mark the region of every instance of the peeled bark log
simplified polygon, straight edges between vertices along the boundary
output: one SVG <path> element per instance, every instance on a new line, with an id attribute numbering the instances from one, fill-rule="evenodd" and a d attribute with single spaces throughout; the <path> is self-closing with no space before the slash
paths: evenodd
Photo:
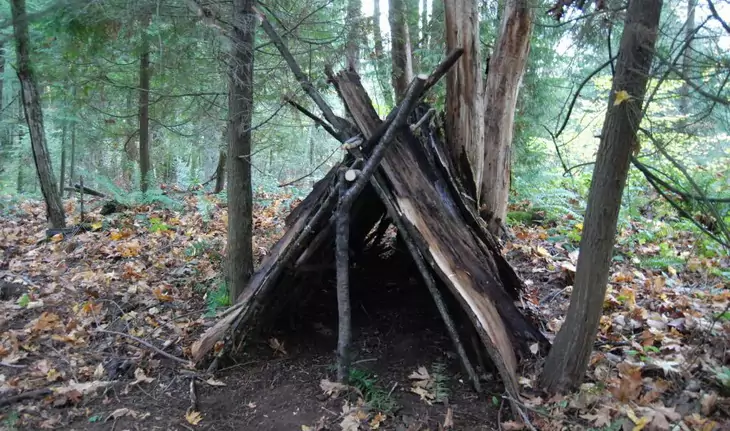
<path id="1" fill-rule="evenodd" d="M 31 66 L 28 22 L 25 0 L 11 0 L 11 6 L 17 57 L 17 73 L 21 86 L 21 96 L 26 120 L 29 129 L 32 149 L 37 173 L 47 210 L 47 218 L 52 228 L 65 228 L 65 215 L 61 199 L 61 194 L 56 184 L 47 147 L 41 101 L 33 70 Z"/>
<path id="2" fill-rule="evenodd" d="M 149 124 L 149 97 L 151 72 L 150 65 L 150 49 L 148 36 L 146 34 L 146 28 L 149 24 L 150 16 L 143 18 L 145 20 L 142 38 L 142 46 L 140 56 L 139 83 L 139 110 L 138 114 L 139 120 L 138 124 L 139 128 L 139 158 L 141 190 L 144 193 L 148 190 L 150 178 L 149 178 L 151 162 L 150 161 Z"/>
<path id="3" fill-rule="evenodd" d="M 662 5 L 662 0 L 632 0 L 629 4 L 617 62 L 615 74 L 589 194 L 574 286 L 566 319 L 547 358 L 542 377 L 542 385 L 550 392 L 569 390 L 579 385 L 585 374 L 598 330 L 606 291 L 619 211 L 632 153 L 638 146 L 637 134 L 642 118 L 642 108 L 656 41 Z M 616 104 L 616 93 L 626 91 L 630 98 Z"/>
<path id="4" fill-rule="evenodd" d="M 507 0 L 503 14 L 499 39 L 490 60 L 485 92 L 486 103 L 484 137 L 484 161 L 481 191 L 479 197 L 480 213 L 489 224 L 490 231 L 494 234 L 499 234 L 506 218 L 510 182 L 511 162 L 511 150 L 515 112 L 519 90 L 530 48 L 530 38 L 533 21 L 533 7 L 525 0 Z"/>

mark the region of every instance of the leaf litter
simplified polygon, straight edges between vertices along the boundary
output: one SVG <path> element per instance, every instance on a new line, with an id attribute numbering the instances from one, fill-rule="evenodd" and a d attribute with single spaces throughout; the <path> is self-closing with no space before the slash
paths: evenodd
<path id="1" fill-rule="evenodd" d="M 22 425 L 49 430 L 74 417 L 97 418 L 93 413 L 77 407 L 81 401 L 95 396 L 122 380 L 129 392 L 154 384 L 162 368 L 180 369 L 182 365 L 130 339 L 98 331 L 122 332 L 151 344 L 173 357 L 186 359 L 191 345 L 210 317 L 214 285 L 219 282 L 225 247 L 227 217 L 223 205 L 215 197 L 190 195 L 183 198 L 181 210 L 146 205 L 104 218 L 93 212 L 87 215 L 93 229 L 66 239 L 56 238 L 44 243 L 45 209 L 38 202 L 23 202 L 12 216 L 0 219 L 0 283 L 18 287 L 0 302 L 5 319 L 0 324 L 0 399 L 49 388 L 51 393 L 15 406 L 22 415 Z M 633 430 L 728 430 L 730 374 L 725 357 L 730 330 L 728 280 L 717 275 L 730 265 L 727 257 L 704 257 L 695 252 L 693 235 L 677 231 L 670 242 L 629 244 L 627 238 L 644 228 L 635 223 L 619 235 L 617 249 L 622 259 L 614 259 L 597 340 L 585 382 L 573 395 L 548 397 L 539 391 L 539 367 L 529 361 L 521 372 L 520 381 L 526 405 L 538 430 L 609 428 L 618 424 Z M 554 239 L 545 226 L 514 227 L 515 237 L 503 250 L 528 287 L 521 306 L 546 323 L 546 332 L 552 337 L 560 328 L 568 305 L 577 262 L 576 244 Z M 272 205 L 255 207 L 255 251 L 258 261 L 283 232 L 282 214 L 286 210 L 283 197 L 272 197 Z M 354 403 L 344 399 L 338 425 L 342 430 L 381 429 L 388 423 L 388 415 L 370 410 L 360 396 Z M 424 366 L 407 375 L 411 392 L 426 404 L 434 402 L 433 377 Z M 640 259 L 664 254 L 667 248 L 686 263 L 659 268 L 643 267 Z M 149 412 L 110 408 L 101 418 L 145 420 Z M 62 416 L 34 405 L 48 403 L 65 406 L 68 412 Z M 204 420 L 200 411 L 190 410 L 182 419 L 191 426 Z M 268 342 L 276 355 L 287 355 L 283 345 L 274 337 Z M 321 388 L 333 397 L 346 389 L 329 382 Z M 442 429 L 452 428 L 454 411 L 449 407 Z M 504 419 L 501 429 L 518 429 L 519 424 Z M 213 209 L 204 214 L 199 209 L 202 201 Z M 322 422 L 302 429 L 326 429 Z M 210 378 L 208 385 L 221 387 L 224 383 Z M 75 210 L 73 201 L 65 203 L 68 214 Z"/>

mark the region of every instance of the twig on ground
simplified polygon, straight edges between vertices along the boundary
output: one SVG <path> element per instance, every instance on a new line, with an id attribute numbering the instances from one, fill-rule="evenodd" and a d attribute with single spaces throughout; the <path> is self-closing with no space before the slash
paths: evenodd
<path id="1" fill-rule="evenodd" d="M 4 399 L 0 400 L 0 407 L 4 407 L 22 401 L 29 399 L 33 399 L 42 397 L 50 394 L 53 392 L 47 388 L 43 388 L 41 389 L 24 392 L 14 396 L 8 397 Z"/>
<path id="2" fill-rule="evenodd" d="M 98 329 L 94 332 L 121 336 L 132 340 L 146 347 L 167 358 L 180 363 L 187 365 L 191 365 L 190 361 L 177 357 L 162 350 L 148 342 L 132 335 L 120 332 L 115 331 L 111 331 L 100 329 Z"/>
<path id="3" fill-rule="evenodd" d="M 11 368 L 21 369 L 26 367 L 25 365 L 13 364 L 11 364 L 0 361 L 0 366 L 3 366 Z"/>

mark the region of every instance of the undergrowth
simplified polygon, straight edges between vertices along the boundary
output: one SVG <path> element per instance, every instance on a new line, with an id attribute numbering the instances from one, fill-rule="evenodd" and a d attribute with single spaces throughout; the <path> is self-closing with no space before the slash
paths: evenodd
<path id="1" fill-rule="evenodd" d="M 350 369 L 349 379 L 350 385 L 356 388 L 363 394 L 365 402 L 374 410 L 387 414 L 391 414 L 398 410 L 399 406 L 394 399 L 391 392 L 385 390 L 382 386 L 378 385 L 376 376 L 367 371 L 355 368 Z"/>

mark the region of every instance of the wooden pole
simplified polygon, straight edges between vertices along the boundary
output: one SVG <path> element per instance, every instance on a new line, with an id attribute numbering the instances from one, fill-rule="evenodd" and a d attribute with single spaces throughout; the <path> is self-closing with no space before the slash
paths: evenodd
<path id="1" fill-rule="evenodd" d="M 351 327 L 351 311 L 349 289 L 349 250 L 350 210 L 353 202 L 347 200 L 348 183 L 345 178 L 345 171 L 341 170 L 339 174 L 338 186 L 340 199 L 337 211 L 336 230 L 336 267 L 337 285 L 338 323 L 337 366 L 337 378 L 339 382 L 347 384 L 349 375 L 350 359 Z"/>

